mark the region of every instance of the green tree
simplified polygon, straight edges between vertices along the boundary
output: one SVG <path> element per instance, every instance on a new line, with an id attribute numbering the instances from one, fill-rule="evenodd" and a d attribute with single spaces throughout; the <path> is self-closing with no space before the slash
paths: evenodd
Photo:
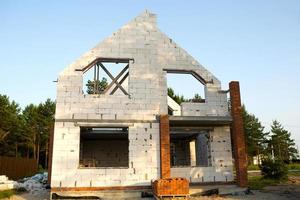
<path id="1" fill-rule="evenodd" d="M 192 99 L 189 101 L 194 102 L 203 102 L 204 99 L 197 93 L 196 93 Z"/>
<path id="2" fill-rule="evenodd" d="M 49 137 L 54 128 L 54 122 L 55 106 L 55 102 L 49 99 L 47 99 L 44 103 L 40 103 L 38 107 L 38 114 L 39 118 L 38 122 L 39 126 L 39 138 L 38 149 L 40 149 L 36 152 L 38 153 L 37 157 L 38 161 L 36 162 L 40 163 L 40 155 L 42 152 L 44 159 L 44 167 L 47 167 L 48 163 L 48 153 Z"/>
<path id="3" fill-rule="evenodd" d="M 47 160 L 48 152 L 47 154 L 48 146 L 48 142 L 50 133 L 53 129 L 55 108 L 55 103 L 48 98 L 44 103 L 40 103 L 39 105 L 29 104 L 31 105 L 26 106 L 22 113 L 23 127 L 24 132 L 23 133 L 23 138 L 25 139 L 27 148 L 27 158 L 32 154 L 35 159 L 37 160 L 37 164 L 42 164 L 47 167 Z M 45 159 L 45 163 L 40 163 L 41 151 Z"/>
<path id="4" fill-rule="evenodd" d="M 257 155 L 259 159 L 261 155 L 262 155 L 266 153 L 267 138 L 268 134 L 268 133 L 264 132 L 264 128 L 259 120 L 255 115 L 251 114 L 248 113 L 244 105 L 242 106 L 242 110 L 244 125 L 244 129 L 246 140 L 247 152 L 248 156 L 248 160 L 252 165 L 253 163 L 253 157 Z"/>
<path id="5" fill-rule="evenodd" d="M 101 93 L 107 88 L 108 84 L 107 79 L 103 77 L 101 81 L 99 80 L 96 81 L 96 82 L 93 80 L 88 80 L 87 85 L 86 83 L 87 89 L 87 94 L 99 94 Z"/>
<path id="6" fill-rule="evenodd" d="M 181 95 L 181 96 L 177 94 L 177 95 L 175 94 L 173 89 L 172 88 L 168 88 L 168 96 L 170 97 L 176 102 L 180 105 L 182 102 L 187 102 L 188 100 L 183 97 L 185 96 Z"/>
<path id="7" fill-rule="evenodd" d="M 18 104 L 14 101 L 10 102 L 9 97 L 5 95 L 0 95 L 0 154 L 4 155 L 13 156 L 17 156 L 18 154 L 18 143 L 15 141 L 22 138 L 19 138 L 21 130 L 20 125 L 20 113 L 21 109 L 20 109 Z"/>
<path id="8" fill-rule="evenodd" d="M 37 156 L 37 148 L 39 133 L 39 126 L 38 122 L 39 118 L 38 112 L 38 108 L 36 105 L 32 104 L 31 104 L 27 106 L 26 106 L 22 113 L 22 117 L 23 123 L 22 122 L 24 132 L 23 133 L 23 138 L 25 139 L 27 148 L 27 157 L 30 157 L 31 153 L 36 160 Z"/>
<path id="9" fill-rule="evenodd" d="M 6 95 L 0 95 L 0 155 L 11 156 L 23 156 L 32 157 L 37 159 L 37 164 L 42 164 L 47 167 L 48 151 L 48 142 L 50 133 L 53 132 L 54 123 L 55 103 L 49 99 L 44 102 L 37 105 L 31 104 L 25 107 L 22 112 L 17 103 L 13 101 L 11 102 Z M 41 163 L 40 159 L 42 156 L 44 163 Z"/>
<path id="10" fill-rule="evenodd" d="M 293 139 L 291 139 L 291 133 L 282 126 L 281 123 L 276 120 L 274 120 L 271 126 L 271 134 L 272 132 L 271 139 L 270 137 L 268 148 L 269 146 L 269 153 L 273 155 L 276 159 L 283 160 L 283 161 L 288 162 L 292 159 L 297 158 L 298 151 L 295 147 L 295 143 Z"/>

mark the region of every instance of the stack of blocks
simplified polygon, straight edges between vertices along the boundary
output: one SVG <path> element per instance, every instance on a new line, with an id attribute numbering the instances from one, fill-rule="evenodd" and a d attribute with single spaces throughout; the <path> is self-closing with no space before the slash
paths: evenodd
<path id="1" fill-rule="evenodd" d="M 9 180 L 7 176 L 3 175 L 0 175 L 0 191 L 4 190 L 8 190 L 13 189 L 15 184 L 16 184 L 15 181 Z"/>

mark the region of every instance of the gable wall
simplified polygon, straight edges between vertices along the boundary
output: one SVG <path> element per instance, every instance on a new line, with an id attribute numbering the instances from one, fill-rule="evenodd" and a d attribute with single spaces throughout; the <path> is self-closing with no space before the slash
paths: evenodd
<path id="1" fill-rule="evenodd" d="M 91 181 L 94 186 L 146 185 L 150 185 L 150 179 L 156 179 L 160 177 L 159 168 L 159 132 L 157 116 L 168 113 L 167 98 L 167 82 L 165 69 L 192 70 L 198 74 L 209 83 L 205 86 L 206 103 L 201 104 L 182 105 L 182 115 L 198 116 L 203 115 L 228 115 L 227 107 L 223 108 L 227 97 L 220 93 L 220 82 L 208 71 L 156 27 L 156 16 L 149 13 L 144 13 L 117 31 L 79 59 L 66 68 L 58 77 L 57 90 L 56 108 L 52 174 L 52 187 L 89 187 Z M 80 124 L 69 122 L 73 120 L 98 120 L 90 125 L 99 126 L 117 125 L 121 122 L 102 123 L 99 120 L 127 120 L 129 124 L 129 167 L 124 169 L 79 169 L 80 129 Z M 82 71 L 75 71 L 75 69 L 82 69 L 98 57 L 119 58 L 133 58 L 134 62 L 130 61 L 129 65 L 128 96 L 122 95 L 84 95 L 82 91 L 83 87 Z M 130 122 L 130 120 L 140 120 L 140 122 Z M 151 140 L 147 137 L 151 134 Z"/>

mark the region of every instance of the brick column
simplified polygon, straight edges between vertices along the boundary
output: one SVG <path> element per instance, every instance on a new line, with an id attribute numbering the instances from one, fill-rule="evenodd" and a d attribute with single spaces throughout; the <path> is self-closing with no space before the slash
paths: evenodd
<path id="1" fill-rule="evenodd" d="M 237 182 L 240 187 L 246 187 L 248 182 L 247 177 L 247 159 L 245 142 L 245 138 L 243 126 L 242 109 L 241 104 L 240 91 L 239 82 L 235 81 L 233 81 L 229 83 L 230 94 L 231 106 L 231 114 L 233 119 L 232 128 L 231 126 L 232 132 L 232 136 L 234 152 Z"/>
<path id="2" fill-rule="evenodd" d="M 167 115 L 161 115 L 160 118 L 160 158 L 161 178 L 169 178 L 170 176 L 170 142 L 169 123 L 169 116 Z"/>

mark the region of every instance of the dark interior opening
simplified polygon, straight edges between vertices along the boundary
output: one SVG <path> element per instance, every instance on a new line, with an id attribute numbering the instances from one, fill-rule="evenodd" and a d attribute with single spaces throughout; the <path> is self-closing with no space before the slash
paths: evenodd
<path id="1" fill-rule="evenodd" d="M 206 167 L 211 165 L 210 148 L 209 133 L 204 131 L 200 132 L 196 132 L 189 130 L 185 132 L 183 129 L 175 130 L 173 129 L 170 133 L 171 146 L 170 147 L 171 163 L 171 167 L 190 166 L 201 166 Z"/>
<path id="2" fill-rule="evenodd" d="M 129 167 L 129 152 L 128 127 L 81 127 L 80 132 L 80 167 Z"/>

